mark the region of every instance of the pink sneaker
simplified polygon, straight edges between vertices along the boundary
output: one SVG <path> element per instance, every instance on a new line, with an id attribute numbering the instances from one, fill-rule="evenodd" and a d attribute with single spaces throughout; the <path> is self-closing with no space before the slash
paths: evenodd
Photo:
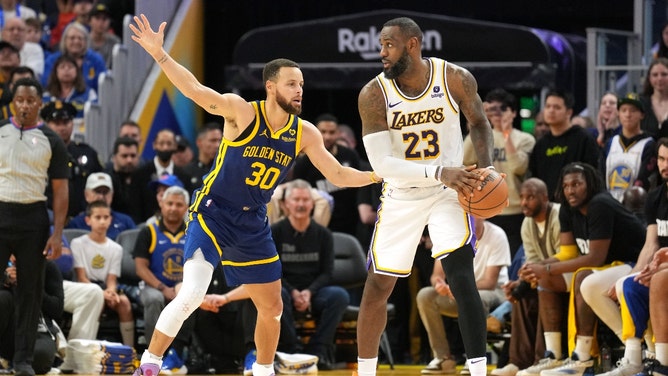
<path id="1" fill-rule="evenodd" d="M 150 363 L 140 365 L 133 374 L 133 376 L 158 376 L 160 371 L 160 366 Z"/>

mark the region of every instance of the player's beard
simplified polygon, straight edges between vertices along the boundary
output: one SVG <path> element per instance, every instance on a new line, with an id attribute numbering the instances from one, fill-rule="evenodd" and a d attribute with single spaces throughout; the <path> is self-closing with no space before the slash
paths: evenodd
<path id="1" fill-rule="evenodd" d="M 277 91 L 276 96 L 276 100 L 278 104 L 283 110 L 289 114 L 296 115 L 300 115 L 302 110 L 301 105 L 297 107 L 291 104 L 291 102 L 284 97 L 279 93 Z"/>
<path id="2" fill-rule="evenodd" d="M 410 62 L 410 58 L 408 54 L 406 49 L 404 49 L 403 53 L 399 60 L 388 68 L 384 70 L 384 74 L 385 78 L 390 79 L 395 79 L 407 70 Z"/>

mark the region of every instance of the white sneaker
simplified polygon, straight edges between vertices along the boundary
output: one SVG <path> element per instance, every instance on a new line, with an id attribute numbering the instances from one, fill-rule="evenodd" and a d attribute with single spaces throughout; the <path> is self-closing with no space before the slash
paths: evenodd
<path id="1" fill-rule="evenodd" d="M 460 375 L 463 376 L 470 376 L 471 374 L 469 367 L 468 360 L 467 360 L 464 364 L 462 369 L 460 371 Z"/>
<path id="2" fill-rule="evenodd" d="M 434 358 L 426 367 L 421 370 L 421 374 L 426 375 L 456 375 L 456 361 L 452 359 L 446 359 Z"/>
<path id="3" fill-rule="evenodd" d="M 511 363 L 508 363 L 507 365 L 501 368 L 493 369 L 495 370 L 491 371 L 491 375 L 496 376 L 516 376 L 519 370 L 519 368 L 515 365 Z"/>
<path id="4" fill-rule="evenodd" d="M 590 359 L 585 361 L 579 361 L 575 352 L 570 358 L 566 359 L 562 365 L 558 367 L 541 371 L 540 376 L 582 376 L 587 368 L 594 366 L 594 360 Z"/>
<path id="5" fill-rule="evenodd" d="M 643 365 L 634 365 L 630 363 L 628 359 L 622 357 L 617 363 L 616 368 L 610 371 L 605 373 L 599 374 L 599 376 L 632 376 L 639 373 L 643 370 Z"/>
<path id="6" fill-rule="evenodd" d="M 545 353 L 546 357 L 542 359 L 536 364 L 518 372 L 517 372 L 516 376 L 540 376 L 542 371 L 558 367 L 562 365 L 563 361 L 555 359 L 554 354 L 550 351 Z"/>

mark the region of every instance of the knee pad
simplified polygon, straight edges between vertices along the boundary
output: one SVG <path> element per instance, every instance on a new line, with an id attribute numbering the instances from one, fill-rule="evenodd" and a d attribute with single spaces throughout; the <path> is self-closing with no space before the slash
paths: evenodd
<path id="1" fill-rule="evenodd" d="M 194 256 L 185 263 L 183 275 L 183 282 L 180 290 L 175 299 L 166 306 L 160 316 L 156 324 L 155 328 L 170 337 L 175 337 L 184 322 L 200 305 L 205 295 L 212 277 L 213 269 L 212 265 L 205 260 L 201 251 L 197 250 Z"/>

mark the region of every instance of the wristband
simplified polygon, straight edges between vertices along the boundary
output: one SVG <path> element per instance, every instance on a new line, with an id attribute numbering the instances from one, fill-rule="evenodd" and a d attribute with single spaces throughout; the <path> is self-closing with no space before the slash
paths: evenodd
<path id="1" fill-rule="evenodd" d="M 489 166 L 485 168 L 488 169 L 495 170 L 495 167 L 492 165 Z"/>
<path id="2" fill-rule="evenodd" d="M 545 270 L 546 268 L 547 275 L 551 275 L 551 263 L 550 265 L 549 263 L 545 265 Z"/>
<path id="3" fill-rule="evenodd" d="M 382 182 L 382 179 L 378 177 L 376 173 L 373 171 L 371 171 L 369 176 L 372 183 L 378 183 Z"/>
<path id="4" fill-rule="evenodd" d="M 224 299 L 226 304 L 230 302 L 230 300 L 227 294 L 224 294 L 223 297 Z"/>
<path id="5" fill-rule="evenodd" d="M 435 177 L 436 180 L 440 182 L 440 176 L 442 167 L 441 166 L 437 166 L 434 177 Z"/>

